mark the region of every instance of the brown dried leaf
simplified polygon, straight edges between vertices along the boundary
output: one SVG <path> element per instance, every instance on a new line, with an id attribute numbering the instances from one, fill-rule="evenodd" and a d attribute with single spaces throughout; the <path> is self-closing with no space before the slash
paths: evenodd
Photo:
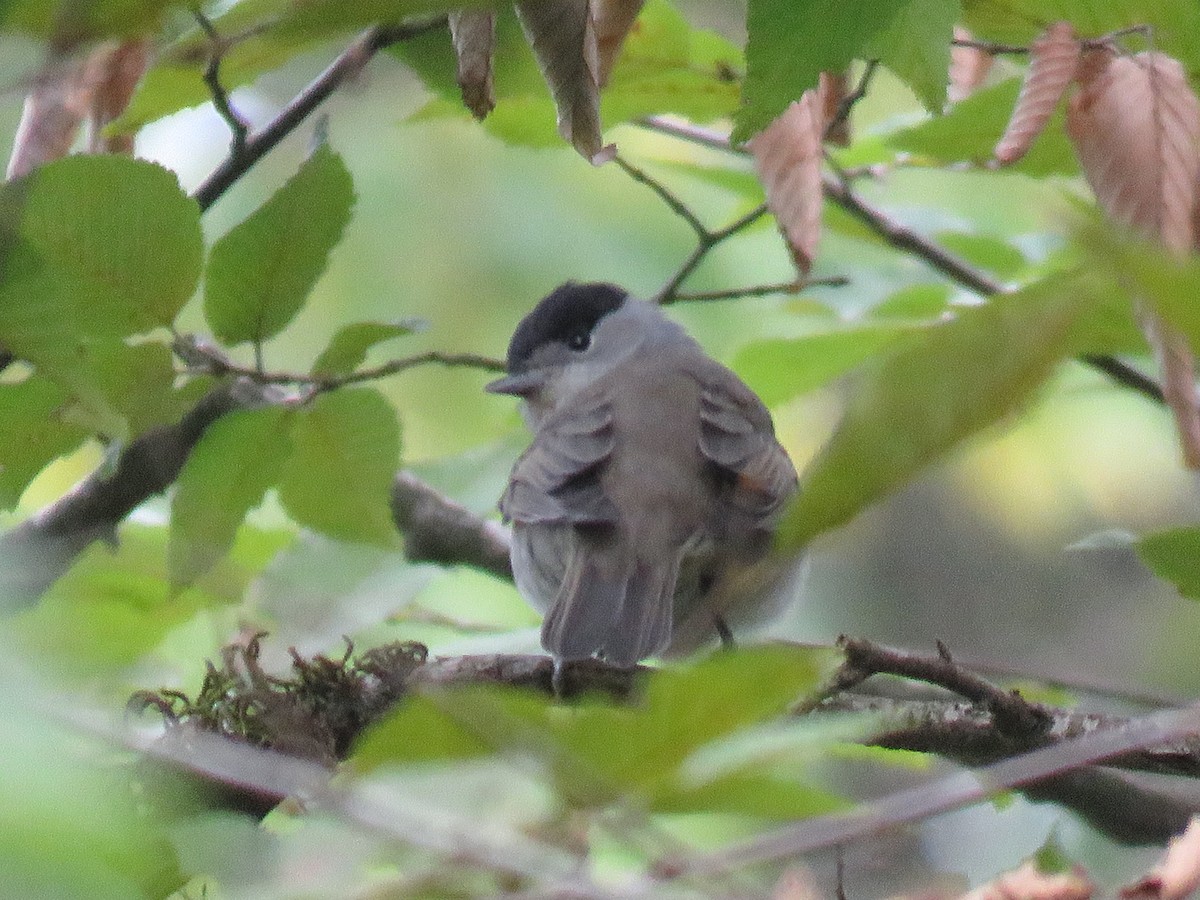
<path id="1" fill-rule="evenodd" d="M 992 54 L 976 47 L 952 45 L 950 53 L 948 99 L 950 103 L 958 103 L 970 96 L 985 80 L 994 62 Z M 972 35 L 966 28 L 955 26 L 953 36 L 955 40 L 968 41 L 972 39 Z"/>
<path id="2" fill-rule="evenodd" d="M 960 900 L 1089 900 L 1095 887 L 1081 870 L 1065 873 L 1042 873 L 1032 861 L 1027 861 L 1018 869 L 1004 874 L 964 895 Z"/>
<path id="3" fill-rule="evenodd" d="M 615 156 L 615 146 L 603 146 L 599 113 L 599 67 L 596 36 L 588 0 L 520 0 L 515 4 L 516 12 L 556 104 L 559 134 L 596 166 Z"/>
<path id="4" fill-rule="evenodd" d="M 764 187 L 768 205 L 785 237 L 797 268 L 805 275 L 810 269 L 820 237 L 822 205 L 821 167 L 822 163 L 822 139 L 825 123 L 823 91 L 820 87 L 807 91 L 748 144 L 760 180 Z"/>
<path id="5" fill-rule="evenodd" d="M 1121 897 L 1130 900 L 1145 898 L 1149 900 L 1182 900 L 1200 887 L 1200 817 L 1194 816 L 1185 831 L 1170 841 L 1161 860 L 1145 877 L 1121 890 Z"/>
<path id="6" fill-rule="evenodd" d="M 1200 104 L 1188 83 L 1181 63 L 1160 53 L 1144 52 L 1132 57 L 1116 56 L 1106 50 L 1086 54 L 1078 75 L 1082 89 L 1070 99 L 1067 127 L 1083 169 L 1102 209 L 1115 221 L 1132 227 L 1181 256 L 1189 252 L 1195 243 L 1195 213 L 1200 172 Z M 1156 353 L 1164 381 L 1164 395 L 1174 414 L 1187 466 L 1200 470 L 1200 398 L 1197 394 L 1192 353 L 1185 338 L 1151 312 L 1140 313 L 1141 326 Z"/>
<path id="7" fill-rule="evenodd" d="M 1081 45 L 1070 22 L 1057 22 L 1046 28 L 1032 44 L 1029 64 L 1018 99 L 1004 133 L 994 150 L 995 159 L 1002 164 L 1010 164 L 1024 156 L 1049 120 L 1070 83 L 1074 80 L 1080 63 Z"/>
<path id="8" fill-rule="evenodd" d="M 820 87 L 822 92 L 823 108 L 824 140 L 836 146 L 843 147 L 849 146 L 851 138 L 848 114 L 838 119 L 842 104 L 849 94 L 848 74 L 844 72 L 838 73 L 820 72 Z"/>
<path id="9" fill-rule="evenodd" d="M 101 68 L 95 63 L 99 54 L 111 52 L 111 47 L 98 50 L 88 57 L 73 60 L 57 59 L 48 63 L 39 74 L 32 92 L 26 97 L 6 175 L 9 180 L 26 175 L 39 165 L 66 155 L 74 142 L 84 118 L 90 111 Z"/>
<path id="10" fill-rule="evenodd" d="M 133 134 L 104 135 L 103 129 L 123 113 L 138 83 L 148 67 L 151 59 L 151 43 L 147 38 L 127 39 L 117 46 L 96 51 L 93 55 L 93 61 L 97 68 L 98 81 L 91 107 L 88 152 L 95 153 L 102 152 L 133 153 Z"/>
<path id="11" fill-rule="evenodd" d="M 493 74 L 496 20 L 495 11 L 471 9 L 450 13 L 448 17 L 449 26 L 457 60 L 457 79 L 464 105 L 470 110 L 476 119 L 482 120 L 495 108 Z"/>
<path id="12" fill-rule="evenodd" d="M 1081 90 L 1070 100 L 1067 127 L 1086 177 L 1101 206 L 1112 219 L 1160 240 L 1165 247 L 1185 254 L 1193 244 L 1192 212 L 1195 206 L 1197 176 L 1200 172 L 1200 104 L 1189 85 L 1180 62 L 1162 54 L 1145 52 L 1132 57 L 1109 57 L 1105 65 L 1080 67 Z"/>
<path id="13" fill-rule="evenodd" d="M 602 87 L 607 83 L 609 75 L 619 55 L 626 37 L 632 28 L 644 4 L 644 0 L 592 0 L 592 13 L 597 43 L 599 64 L 598 75 L 598 83 Z"/>

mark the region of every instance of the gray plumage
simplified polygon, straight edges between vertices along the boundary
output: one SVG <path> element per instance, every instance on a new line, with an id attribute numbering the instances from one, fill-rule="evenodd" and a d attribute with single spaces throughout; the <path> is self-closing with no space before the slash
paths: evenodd
<path id="1" fill-rule="evenodd" d="M 778 514 L 797 488 L 795 469 L 774 436 L 769 412 L 735 374 L 708 357 L 694 340 L 653 305 L 630 297 L 614 285 L 566 284 L 545 298 L 518 327 L 508 351 L 509 376 L 489 385 L 489 391 L 519 395 L 535 438 L 513 469 L 499 508 L 513 527 L 512 562 L 519 591 L 545 615 L 541 644 L 560 662 L 597 656 L 623 668 L 670 649 L 685 650 L 711 636 L 730 611 L 707 604 L 734 571 L 750 566 L 766 553 Z"/>

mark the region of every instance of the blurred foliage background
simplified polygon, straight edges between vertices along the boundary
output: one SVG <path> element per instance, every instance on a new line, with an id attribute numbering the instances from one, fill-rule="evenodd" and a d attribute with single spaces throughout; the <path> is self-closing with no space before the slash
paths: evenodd
<path id="1" fill-rule="evenodd" d="M 904 489 L 816 543 L 803 603 L 771 633 L 800 641 L 828 642 L 842 632 L 927 650 L 940 638 L 964 661 L 1187 697 L 1200 689 L 1192 648 L 1200 631 L 1200 608 L 1148 573 L 1122 535 L 1194 520 L 1197 482 L 1180 467 L 1169 413 L 1078 364 L 1068 363 L 1022 412 L 972 440 Z M 429 328 L 373 351 L 372 360 L 429 349 L 502 355 L 513 326 L 535 301 L 564 279 L 612 280 L 645 297 L 664 284 L 693 247 L 693 234 L 655 197 L 612 165 L 593 168 L 566 147 L 535 149 L 507 145 L 462 118 L 412 118 L 432 96 L 395 55 L 383 54 L 322 109 L 318 126 L 352 172 L 358 199 L 352 222 L 300 318 L 266 347 L 267 368 L 304 371 L 341 324 L 366 319 L 422 318 Z M 49 643 L 60 675 L 110 698 L 147 685 L 197 686 L 200 656 L 214 654 L 238 626 L 269 628 L 268 666 L 284 664 L 288 644 L 306 652 L 330 650 L 347 634 L 362 643 L 418 638 L 438 653 L 535 649 L 537 620 L 509 586 L 472 572 L 408 565 L 397 547 L 348 549 L 297 531 L 270 499 L 244 529 L 232 558 L 194 589 L 226 596 L 228 605 L 131 603 L 128 585 L 95 594 L 117 565 L 161 579 L 165 502 L 147 503 L 124 532 L 119 552 L 96 546 L 48 600 L 15 624 L 24 641 Z M 1003 280 L 1036 268 L 1060 248 L 1060 194 L 1080 192 L 1076 179 L 997 175 L 914 166 L 858 183 L 862 194 L 920 232 L 948 238 Z M 810 289 L 802 295 L 676 306 L 672 311 L 715 356 L 737 368 L 757 390 L 770 394 L 770 377 L 738 352 L 757 337 L 803 335 L 835 318 L 853 323 L 902 290 L 942 281 L 919 261 L 873 241 L 831 209 L 814 276 L 847 275 L 848 287 Z M 477 512 L 492 512 L 512 461 L 528 439 L 511 401 L 483 394 L 484 373 L 426 367 L 390 378 L 379 385 L 401 413 L 404 463 Z M 761 202 L 747 185 L 750 163 L 634 127 L 618 126 L 609 133 L 625 157 L 665 181 L 714 227 Z M 186 191 L 226 155 L 229 131 L 208 105 L 155 121 L 137 136 L 137 153 L 177 171 Z M 765 221 L 712 254 L 687 287 L 708 290 L 790 279 L 793 267 L 773 227 Z M 237 184 L 203 219 L 210 243 L 244 218 L 293 173 L 313 145 L 312 126 L 302 128 Z M 842 380 L 782 403 L 773 409 L 781 439 L 801 470 L 832 431 L 850 387 Z M 318 46 L 233 94 L 234 105 L 255 125 L 265 121 L 323 68 L 340 45 Z M 854 131 L 863 140 L 925 118 L 919 101 L 886 71 L 854 113 Z M 15 132 L 26 82 L 42 58 L 34 42 L 5 34 L 0 45 L 0 135 Z M 103 459 L 101 447 L 93 444 L 48 468 L 25 493 L 14 521 L 54 500 Z M 1016 855 L 1037 848 L 1055 816 L 1017 804 L 1008 834 Z M 973 810 L 947 817 L 920 839 L 934 859 L 970 832 L 981 812 Z M 730 4 L 680 3 L 693 23 L 737 34 L 740 16 Z M 197 297 L 179 319 L 180 330 L 205 330 Z M 993 842 L 975 877 L 1003 855 Z M 92 592 L 81 619 L 78 591 Z M 154 652 L 142 652 L 149 632 L 156 634 Z M 84 640 L 100 628 L 109 641 Z"/>

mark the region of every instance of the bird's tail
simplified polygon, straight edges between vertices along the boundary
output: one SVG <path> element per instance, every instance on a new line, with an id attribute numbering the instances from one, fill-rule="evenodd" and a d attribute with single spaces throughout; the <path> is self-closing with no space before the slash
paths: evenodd
<path id="1" fill-rule="evenodd" d="M 635 560 L 632 565 L 619 563 L 628 553 L 624 549 L 604 548 L 582 544 L 576 548 L 558 593 L 543 623 L 542 646 L 561 662 L 582 659 L 598 654 L 613 665 L 628 668 L 662 651 L 671 641 L 673 598 L 678 572 L 678 560 Z"/>

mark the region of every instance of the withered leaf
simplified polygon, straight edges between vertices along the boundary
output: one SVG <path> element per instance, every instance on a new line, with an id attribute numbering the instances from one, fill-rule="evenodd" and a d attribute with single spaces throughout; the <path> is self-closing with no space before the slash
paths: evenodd
<path id="1" fill-rule="evenodd" d="M 599 66 L 596 34 L 588 0 L 520 0 L 515 5 L 518 17 L 555 102 L 559 133 L 585 158 L 597 165 L 607 161 L 615 154 L 615 147 L 603 145 L 599 112 Z"/>
<path id="2" fill-rule="evenodd" d="M 822 139 L 825 123 L 824 82 L 818 88 L 809 90 L 748 143 L 760 181 L 764 186 L 767 202 L 787 242 L 800 273 L 808 273 L 820 238 L 822 205 Z"/>
<path id="3" fill-rule="evenodd" d="M 599 64 L 598 81 L 601 87 L 605 85 L 626 38 L 633 26 L 644 4 L 644 0 L 592 0 L 592 12 L 597 43 Z"/>
<path id="4" fill-rule="evenodd" d="M 1180 62 L 1157 52 L 1144 52 L 1128 58 L 1099 49 L 1085 54 L 1078 75 L 1082 87 L 1069 102 L 1067 127 L 1087 179 L 1106 214 L 1115 221 L 1130 226 L 1181 256 L 1194 247 L 1197 180 L 1200 175 L 1200 103 L 1191 89 Z M 1158 358 L 1164 383 L 1164 395 L 1174 414 L 1187 466 L 1200 470 L 1200 401 L 1196 388 L 1193 355 L 1185 338 L 1151 311 L 1144 309 L 1139 314 L 1140 323 Z"/>
<path id="5" fill-rule="evenodd" d="M 1012 164 L 1026 154 L 1053 114 L 1066 90 L 1076 76 L 1081 54 L 1081 45 L 1070 22 L 1057 22 L 1045 29 L 1032 45 L 1029 65 L 1016 103 L 1005 131 L 994 150 L 994 157 L 1000 164 Z"/>
<path id="6" fill-rule="evenodd" d="M 995 58 L 990 53 L 977 47 L 955 45 L 951 47 L 950 53 L 948 99 L 950 103 L 957 103 L 967 98 L 983 83 L 992 67 Z M 958 41 L 972 41 L 972 35 L 966 28 L 955 26 L 953 32 L 954 39 Z"/>
<path id="7" fill-rule="evenodd" d="M 496 21 L 495 12 L 491 10 L 472 9 L 449 13 L 448 20 L 457 62 L 457 80 L 464 104 L 477 119 L 483 120 L 495 107 L 493 72 Z"/>

